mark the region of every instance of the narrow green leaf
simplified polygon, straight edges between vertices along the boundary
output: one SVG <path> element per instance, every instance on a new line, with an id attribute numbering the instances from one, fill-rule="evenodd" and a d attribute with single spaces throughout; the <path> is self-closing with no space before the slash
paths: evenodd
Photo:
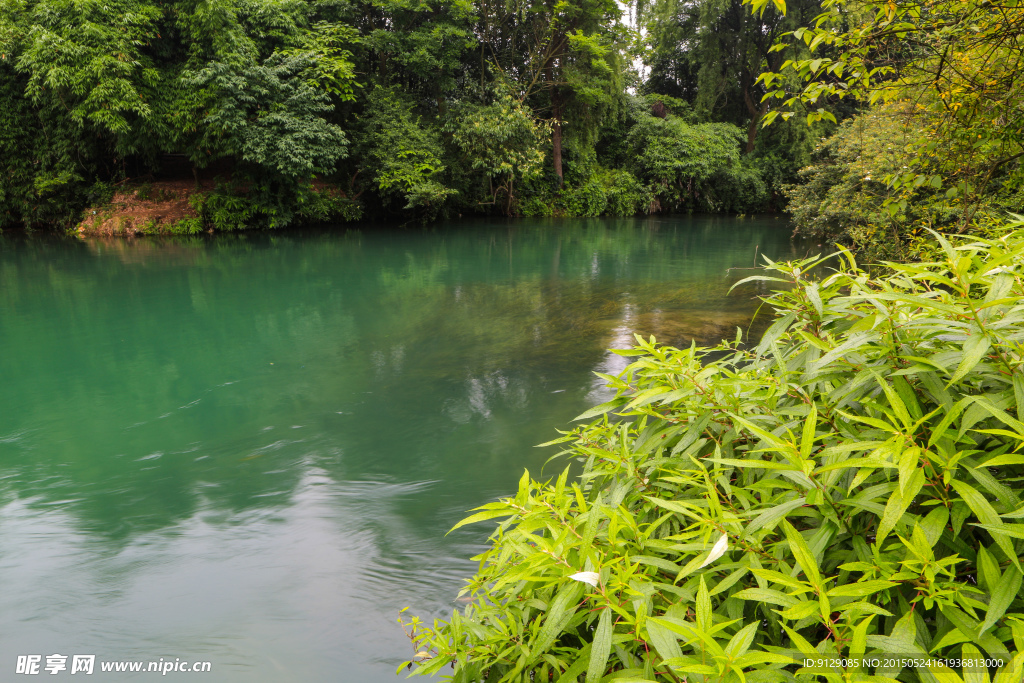
<path id="1" fill-rule="evenodd" d="M 709 593 L 703 576 L 700 576 L 700 583 L 696 599 L 696 623 L 698 628 L 706 634 L 710 632 L 713 621 L 712 618 L 712 605 Z"/>
<path id="2" fill-rule="evenodd" d="M 862 597 L 874 594 L 898 584 L 896 582 L 885 580 L 867 580 L 838 586 L 828 591 L 829 597 Z"/>
<path id="3" fill-rule="evenodd" d="M 651 643 L 660 657 L 665 660 L 682 656 L 682 651 L 678 643 L 676 636 L 668 629 L 653 619 L 646 620 L 646 626 Z"/>
<path id="4" fill-rule="evenodd" d="M 962 481 L 953 479 L 951 485 L 981 522 L 985 528 L 1005 526 L 1001 523 L 1001 519 L 992 506 L 980 493 L 968 484 Z M 1013 544 L 1004 533 L 997 532 L 992 534 L 997 543 L 1006 555 L 1020 569 L 1019 561 L 1016 553 L 1013 548 Z"/>
<path id="5" fill-rule="evenodd" d="M 885 538 L 902 517 L 924 484 L 924 472 L 918 468 L 913 473 L 903 493 L 898 490 L 892 492 L 882 514 L 877 533 L 875 543 L 880 547 Z"/>
<path id="6" fill-rule="evenodd" d="M 448 534 L 461 527 L 478 522 L 501 517 L 508 517 L 516 514 L 514 510 L 505 509 L 503 510 L 490 510 L 478 513 L 464 519 L 459 522 L 449 530 Z"/>
<path id="7" fill-rule="evenodd" d="M 1024 416 L 1024 373 L 1019 370 L 1013 374 L 1012 381 L 1013 385 L 1016 409 L 1018 418 Z"/>
<path id="8" fill-rule="evenodd" d="M 726 654 L 733 658 L 741 656 L 747 652 L 755 637 L 759 622 L 755 621 L 737 632 L 730 640 L 725 649 Z"/>
<path id="9" fill-rule="evenodd" d="M 963 357 L 955 372 L 949 381 L 948 385 L 952 385 L 961 379 L 975 367 L 985 355 L 988 351 L 990 347 L 990 341 L 986 333 L 980 332 L 975 332 L 969 336 L 963 347 Z"/>
<path id="10" fill-rule="evenodd" d="M 985 619 L 978 632 L 983 633 L 990 628 L 1003 616 L 1010 605 L 1018 595 L 1022 580 L 1022 573 L 1016 568 L 1011 566 L 1006 569 L 993 591 Z"/>
<path id="11" fill-rule="evenodd" d="M 801 445 L 800 454 L 802 459 L 807 459 L 812 451 L 815 438 L 815 433 L 817 425 L 817 412 L 816 405 L 812 402 L 809 414 L 805 419 L 802 431 Z"/>
<path id="12" fill-rule="evenodd" d="M 548 650 L 575 614 L 575 607 L 584 593 L 584 585 L 576 581 L 570 581 L 559 590 L 555 597 L 551 602 L 547 611 L 544 623 L 537 637 L 531 645 L 532 651 L 535 659 Z"/>
<path id="13" fill-rule="evenodd" d="M 757 588 L 749 588 L 738 592 L 731 597 L 745 600 L 769 603 L 785 607 L 789 607 L 797 604 L 798 600 L 792 596 L 777 590 Z"/>
<path id="14" fill-rule="evenodd" d="M 596 629 L 587 667 L 586 683 L 599 683 L 606 670 L 612 643 L 614 610 L 606 607 L 601 613 L 598 619 L 598 624 Z"/>
<path id="15" fill-rule="evenodd" d="M 989 683 L 989 675 L 986 667 L 980 666 L 968 666 L 963 668 L 964 679 L 965 683 Z M 962 658 L 967 660 L 978 661 L 985 659 L 979 649 L 972 643 L 964 643 L 962 650 Z"/>
<path id="16" fill-rule="evenodd" d="M 803 619 L 817 613 L 820 607 L 817 601 L 804 600 L 798 604 L 778 612 L 778 614 L 787 620 L 798 620 Z"/>
<path id="17" fill-rule="evenodd" d="M 808 580 L 814 585 L 820 587 L 821 583 L 821 579 L 816 562 L 802 535 L 787 521 L 783 520 L 782 525 L 788 540 L 795 559 L 800 566 Z"/>
<path id="18" fill-rule="evenodd" d="M 744 530 L 748 535 L 762 528 L 774 529 L 780 520 L 786 517 L 788 513 L 804 505 L 806 501 L 806 497 L 799 497 L 797 499 L 780 504 L 764 510 L 747 525 Z"/>

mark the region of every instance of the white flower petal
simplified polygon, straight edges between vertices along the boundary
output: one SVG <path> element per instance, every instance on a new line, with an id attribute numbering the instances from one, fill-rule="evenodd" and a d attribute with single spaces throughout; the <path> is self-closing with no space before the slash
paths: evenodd
<path id="1" fill-rule="evenodd" d="M 724 555 L 728 548 L 728 538 L 727 534 L 723 534 L 719 540 L 715 544 L 712 548 L 708 556 L 698 568 L 702 568 L 710 564 Z"/>
<path id="2" fill-rule="evenodd" d="M 586 583 L 594 587 L 598 587 L 599 575 L 597 572 L 589 572 L 585 571 L 583 572 L 579 572 L 570 576 L 569 578 L 578 581 Z"/>
<path id="3" fill-rule="evenodd" d="M 987 271 L 984 275 L 988 276 L 1003 273 L 1008 273 L 1012 274 L 1013 270 L 1006 266 L 1000 266 Z"/>

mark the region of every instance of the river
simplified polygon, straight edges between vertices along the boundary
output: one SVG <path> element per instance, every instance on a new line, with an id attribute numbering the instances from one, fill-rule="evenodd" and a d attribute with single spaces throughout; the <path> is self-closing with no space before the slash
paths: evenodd
<path id="1" fill-rule="evenodd" d="M 673 344 L 712 343 L 747 326 L 758 303 L 754 286 L 726 292 L 754 263 L 755 251 L 777 259 L 802 255 L 783 220 L 685 217 L 618 220 L 464 222 L 420 231 L 372 230 L 242 234 L 181 239 L 81 240 L 28 235 L 0 237 L 0 680 L 11 680 L 19 655 L 96 655 L 95 681 L 153 680 L 154 674 L 101 673 L 102 661 L 209 661 L 211 674 L 169 674 L 170 678 L 232 682 L 396 681 L 395 667 L 414 653 L 395 619 L 403 606 L 427 618 L 447 614 L 489 530 L 485 524 L 444 535 L 471 508 L 512 491 L 525 466 L 538 475 L 551 450 L 532 448 L 607 394 L 592 371 L 617 372 L 624 363 L 607 348 L 628 346 L 634 330 Z"/>

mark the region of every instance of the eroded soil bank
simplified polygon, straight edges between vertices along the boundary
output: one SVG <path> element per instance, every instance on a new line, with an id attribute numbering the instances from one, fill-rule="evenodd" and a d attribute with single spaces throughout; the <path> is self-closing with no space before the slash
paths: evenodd
<path id="1" fill-rule="evenodd" d="M 215 187 L 215 182 L 181 178 L 157 180 L 130 184 L 116 190 L 110 201 L 87 209 L 75 229 L 80 235 L 186 234 L 197 233 L 203 229 L 203 222 L 199 210 L 202 198 Z"/>

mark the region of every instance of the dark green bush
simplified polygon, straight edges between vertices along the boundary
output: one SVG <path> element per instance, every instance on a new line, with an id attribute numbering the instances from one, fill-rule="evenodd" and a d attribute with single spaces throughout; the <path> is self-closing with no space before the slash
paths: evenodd
<path id="1" fill-rule="evenodd" d="M 627 171 L 608 169 L 598 173 L 598 179 L 604 187 L 607 197 L 607 214 L 611 216 L 631 216 L 648 212 L 653 199 L 653 193 L 641 183 L 637 178 Z"/>
<path id="2" fill-rule="evenodd" d="M 474 600 L 464 611 L 429 627 L 412 618 L 417 673 L 439 673 L 451 664 L 456 681 L 677 681 L 755 683 L 804 680 L 945 683 L 1016 683 L 1024 672 L 1024 601 L 1020 593 L 1024 544 L 1024 422 L 1024 232 L 993 240 L 951 244 L 938 235 L 944 261 L 893 266 L 878 278 L 861 271 L 847 251 L 838 256 L 838 270 L 819 281 L 807 275 L 821 260 L 767 265 L 771 276 L 754 276 L 786 287 L 768 298 L 776 319 L 755 348 L 725 342 L 714 349 L 665 347 L 638 338 L 638 347 L 618 353 L 638 358 L 619 377 L 603 376 L 617 396 L 580 417 L 597 419 L 554 441 L 585 465 L 579 482 L 569 481 L 567 469 L 554 483 L 538 483 L 525 474 L 515 496 L 484 506 L 461 524 L 503 517 L 464 592 Z M 820 668 L 800 666 L 804 657 L 823 654 L 953 658 L 945 665 Z M 955 659 L 981 657 L 1003 662 L 1003 667 L 964 666 Z"/>
<path id="3" fill-rule="evenodd" d="M 595 180 L 591 181 L 580 187 L 572 188 L 566 187 L 560 194 L 560 200 L 566 215 L 574 217 L 596 217 L 602 215 L 608 208 L 608 198 L 603 186 Z"/>
<path id="4" fill-rule="evenodd" d="M 926 237 L 925 228 L 983 234 L 1002 229 L 1006 210 L 1020 210 L 1017 178 L 1000 173 L 992 175 L 991 182 L 980 183 L 977 170 L 968 173 L 968 162 L 950 152 L 920 156 L 916 140 L 925 133 L 922 121 L 907 113 L 904 103 L 872 109 L 841 124 L 835 134 L 823 140 L 816 151 L 817 160 L 799 171 L 800 183 L 786 188 L 789 201 L 787 210 L 792 213 L 797 232 L 818 240 L 844 244 L 858 251 L 863 258 L 901 260 L 936 253 L 934 242 Z M 999 169 L 983 163 L 985 149 L 970 150 L 975 163 L 992 172 Z"/>
<path id="5" fill-rule="evenodd" d="M 740 157 L 740 146 L 744 134 L 734 125 L 723 123 L 707 123 L 692 125 L 672 115 L 662 118 L 649 115 L 639 115 L 636 124 L 630 129 L 626 145 L 629 168 L 633 175 L 647 184 L 656 199 L 654 207 L 668 210 L 733 211 L 754 211 L 762 206 L 766 198 L 765 185 L 758 172 Z"/>

